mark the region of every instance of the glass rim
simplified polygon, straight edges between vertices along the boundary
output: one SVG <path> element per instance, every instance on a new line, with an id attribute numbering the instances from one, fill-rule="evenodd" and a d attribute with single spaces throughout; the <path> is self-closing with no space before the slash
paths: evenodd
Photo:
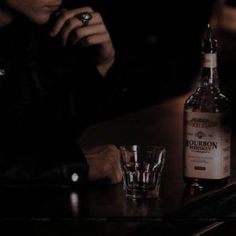
<path id="1" fill-rule="evenodd" d="M 139 147 L 143 148 L 143 147 L 147 148 L 148 147 L 153 148 L 155 147 L 162 150 L 166 150 L 166 147 L 164 145 L 158 144 L 123 144 L 118 146 L 119 148 L 120 149 L 124 149 L 128 148 Z"/>

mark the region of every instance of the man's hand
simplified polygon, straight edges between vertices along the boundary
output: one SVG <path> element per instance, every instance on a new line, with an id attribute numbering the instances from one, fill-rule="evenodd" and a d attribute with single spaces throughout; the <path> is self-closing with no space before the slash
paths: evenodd
<path id="1" fill-rule="evenodd" d="M 76 8 L 78 9 L 68 10 L 64 9 L 58 13 L 58 17 L 50 33 L 51 37 L 60 37 L 64 46 L 68 44 L 74 45 L 79 44 L 83 47 L 88 47 L 96 45 L 96 51 L 95 49 L 93 57 L 95 60 L 97 68 L 102 75 L 105 76 L 108 70 L 114 62 L 115 52 L 109 33 L 105 25 L 101 16 L 99 12 L 94 12 L 92 8 L 88 7 Z M 85 12 L 90 13 L 92 17 L 88 24 L 84 25 L 79 19 L 78 15 Z"/>
<path id="2" fill-rule="evenodd" d="M 122 173 L 120 163 L 120 152 L 118 148 L 116 146 L 112 145 L 104 145 L 102 146 L 96 146 L 92 148 L 84 148 L 83 151 L 89 165 L 89 178 L 91 181 L 95 181 L 101 179 L 109 179 L 112 184 L 115 184 L 121 182 L 122 178 Z"/>

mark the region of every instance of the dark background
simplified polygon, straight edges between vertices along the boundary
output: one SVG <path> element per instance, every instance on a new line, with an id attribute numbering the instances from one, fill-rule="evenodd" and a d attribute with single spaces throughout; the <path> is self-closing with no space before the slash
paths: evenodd
<path id="1" fill-rule="evenodd" d="M 83 1 L 71 0 L 68 2 L 70 7 L 80 6 L 89 5 L 101 13 L 111 34 L 116 49 L 119 62 L 122 64 L 121 75 L 126 84 L 126 97 L 122 100 L 118 95 L 116 99 L 128 109 L 135 109 L 156 103 L 168 98 L 184 93 L 189 90 L 199 72 L 201 61 L 201 40 L 202 34 L 210 18 L 215 0 L 201 0 L 159 1 L 147 0 L 143 1 L 111 0 L 87 0 Z"/>
<path id="2" fill-rule="evenodd" d="M 201 65 L 201 39 L 208 23 L 212 21 L 213 16 L 217 22 L 221 20 L 218 16 L 214 16 L 217 5 L 221 1 L 209 0 L 199 0 L 159 1 L 147 0 L 143 1 L 111 0 L 69 0 L 69 7 L 89 5 L 101 13 L 108 27 L 117 52 L 117 61 L 122 65 L 118 70 L 118 74 L 125 83 L 125 96 L 117 94 L 113 97 L 113 103 L 117 110 L 112 115 L 119 115 L 132 110 L 140 109 L 183 94 L 190 91 L 195 84 L 195 82 L 200 73 Z M 235 87 L 236 33 L 226 31 L 215 24 L 213 30 L 219 44 L 218 55 L 218 67 L 220 86 L 221 90 L 229 99 L 233 107 L 236 102 L 235 93 Z M 225 0 L 225 5 L 235 8 L 236 3 L 232 0 Z M 234 116 L 232 112 L 230 120 L 234 120 Z M 218 11 L 222 11 L 223 5 L 219 7 Z M 110 109 L 104 106 L 104 110 Z M 109 116 L 103 118 L 109 118 Z"/>

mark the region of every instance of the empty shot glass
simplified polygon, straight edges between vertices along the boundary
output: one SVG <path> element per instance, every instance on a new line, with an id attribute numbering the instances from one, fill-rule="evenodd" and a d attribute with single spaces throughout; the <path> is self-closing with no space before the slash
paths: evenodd
<path id="1" fill-rule="evenodd" d="M 136 199 L 147 198 L 155 198 L 159 196 L 159 191 L 162 173 L 165 160 L 166 152 L 165 148 L 160 146 L 150 145 L 124 145 L 120 146 L 121 158 L 121 163 L 123 174 L 123 187 L 128 198 Z"/>

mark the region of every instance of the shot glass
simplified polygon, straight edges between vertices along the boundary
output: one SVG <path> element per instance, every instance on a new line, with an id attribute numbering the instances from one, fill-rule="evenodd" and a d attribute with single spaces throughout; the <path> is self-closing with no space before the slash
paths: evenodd
<path id="1" fill-rule="evenodd" d="M 128 198 L 136 199 L 155 198 L 159 196 L 159 191 L 162 173 L 166 156 L 166 151 L 164 147 L 152 145 L 124 145 L 119 147 L 121 154 L 121 163 L 123 174 L 123 186 L 125 193 Z"/>

